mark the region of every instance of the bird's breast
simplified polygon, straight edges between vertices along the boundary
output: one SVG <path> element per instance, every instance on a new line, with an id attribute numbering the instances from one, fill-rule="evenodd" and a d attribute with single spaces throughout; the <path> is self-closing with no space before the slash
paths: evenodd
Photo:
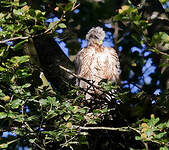
<path id="1" fill-rule="evenodd" d="M 93 59 L 92 63 L 90 67 L 91 70 L 93 75 L 97 75 L 98 76 L 99 74 L 101 77 L 104 72 L 103 70 L 106 66 L 106 61 L 108 60 L 107 55 L 106 55 L 103 53 L 97 53 Z"/>

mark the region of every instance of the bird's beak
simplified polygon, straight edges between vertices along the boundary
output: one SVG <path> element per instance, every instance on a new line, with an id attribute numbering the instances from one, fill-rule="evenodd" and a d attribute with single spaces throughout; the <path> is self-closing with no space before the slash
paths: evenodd
<path id="1" fill-rule="evenodd" d="M 101 39 L 99 42 L 100 46 L 103 42 Z"/>

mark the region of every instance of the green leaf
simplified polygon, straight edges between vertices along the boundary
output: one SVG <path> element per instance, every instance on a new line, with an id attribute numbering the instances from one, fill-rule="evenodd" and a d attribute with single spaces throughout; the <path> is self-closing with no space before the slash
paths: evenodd
<path id="1" fill-rule="evenodd" d="M 74 113 L 78 112 L 79 107 L 77 106 L 73 106 L 72 112 Z"/>
<path id="2" fill-rule="evenodd" d="M 22 56 L 18 57 L 20 56 L 15 56 L 10 59 L 9 61 L 15 64 L 21 64 L 27 62 L 28 62 L 30 57 L 26 55 L 24 56 Z"/>
<path id="3" fill-rule="evenodd" d="M 20 99 L 15 99 L 17 100 L 13 100 L 11 103 L 11 107 L 12 109 L 16 109 L 21 105 L 23 104 L 21 104 L 22 100 Z"/>
<path id="4" fill-rule="evenodd" d="M 8 144 L 4 143 L 2 144 L 0 144 L 0 148 L 4 148 L 3 149 L 8 147 Z"/>
<path id="5" fill-rule="evenodd" d="M 97 124 L 95 120 L 93 119 L 86 119 L 89 124 Z"/>
<path id="6" fill-rule="evenodd" d="M 49 119 L 50 119 L 58 115 L 56 112 L 57 111 L 51 110 L 47 113 L 47 114 L 46 118 Z"/>
<path id="7" fill-rule="evenodd" d="M 65 121 L 69 121 L 68 120 L 70 117 L 70 115 L 65 115 L 64 117 Z"/>
<path id="8" fill-rule="evenodd" d="M 150 121 L 148 123 L 149 126 L 154 126 L 158 123 L 160 119 L 158 118 L 154 118 L 150 119 Z"/>
<path id="9" fill-rule="evenodd" d="M 136 26 L 140 25 L 140 21 L 136 20 L 135 22 L 134 20 L 134 24 L 138 25 Z"/>
<path id="10" fill-rule="evenodd" d="M 86 113 L 86 110 L 82 108 L 81 108 L 77 111 L 83 114 Z"/>
<path id="11" fill-rule="evenodd" d="M 5 95 L 1 89 L 0 90 L 0 97 L 4 97 Z"/>
<path id="12" fill-rule="evenodd" d="M 100 111 L 103 113 L 105 113 L 109 111 L 107 110 L 109 109 L 105 108 Z"/>
<path id="13" fill-rule="evenodd" d="M 5 37 L 7 37 L 5 36 L 9 33 L 6 31 L 0 31 L 0 36 Z"/>
<path id="14" fill-rule="evenodd" d="M 168 67 L 169 65 L 169 63 L 164 63 L 160 64 L 160 67 Z"/>
<path id="15" fill-rule="evenodd" d="M 167 122 L 163 122 L 165 123 L 161 123 L 157 125 L 157 128 L 161 130 L 162 129 L 166 128 L 167 126 Z"/>
<path id="16" fill-rule="evenodd" d="M 160 139 L 168 132 L 163 132 L 158 134 L 155 136 L 155 138 Z"/>
<path id="17" fill-rule="evenodd" d="M 31 143 L 34 143 L 36 139 L 29 139 L 30 144 Z"/>
<path id="18" fill-rule="evenodd" d="M 163 41 L 167 41 L 165 40 L 168 39 L 169 35 L 168 34 L 164 32 L 160 32 L 161 37 Z"/>
<path id="19" fill-rule="evenodd" d="M 39 117 L 35 115 L 29 117 L 28 116 L 27 121 L 32 121 L 39 120 Z"/>
<path id="20" fill-rule="evenodd" d="M 3 119 L 7 117 L 7 114 L 4 112 L 0 112 L 0 119 Z"/>
<path id="21" fill-rule="evenodd" d="M 166 127 L 169 128 L 169 119 L 166 123 Z"/>
<path id="22" fill-rule="evenodd" d="M 6 69 L 0 66 L 0 70 L 1 72 L 6 71 Z"/>
<path id="23" fill-rule="evenodd" d="M 6 15 L 4 13 L 0 13 L 0 19 L 1 19 Z"/>
<path id="24" fill-rule="evenodd" d="M 49 102 L 49 103 L 54 104 L 56 101 L 56 97 L 52 97 L 48 96 L 47 98 Z"/>
<path id="25" fill-rule="evenodd" d="M 16 51 L 21 49 L 22 48 L 24 43 L 28 41 L 27 39 L 25 40 L 24 40 L 18 43 L 14 46 L 14 48 Z"/>
<path id="26" fill-rule="evenodd" d="M 135 136 L 136 141 L 137 140 L 141 140 L 141 137 L 139 136 Z"/>
<path id="27" fill-rule="evenodd" d="M 68 0 L 73 3 L 77 1 L 75 0 Z"/>
<path id="28" fill-rule="evenodd" d="M 122 15 L 120 14 L 118 14 L 112 18 L 114 19 L 112 20 L 117 21 L 121 21 L 122 19 Z"/>
<path id="29" fill-rule="evenodd" d="M 14 119 L 16 118 L 17 114 L 11 111 L 8 113 L 8 117 Z"/>
<path id="30" fill-rule="evenodd" d="M 44 106 L 49 105 L 49 101 L 46 99 L 40 99 L 40 102 L 42 106 Z"/>
<path id="31" fill-rule="evenodd" d="M 82 115 L 73 115 L 73 117 L 80 121 L 84 120 L 84 116 Z"/>
<path id="32" fill-rule="evenodd" d="M 15 15 L 23 15 L 23 10 L 21 9 L 16 10 L 18 9 L 14 9 L 13 12 Z"/>
<path id="33" fill-rule="evenodd" d="M 15 119 L 14 120 L 18 122 L 23 122 L 24 120 L 22 113 L 21 115 L 16 115 Z"/>
<path id="34" fill-rule="evenodd" d="M 23 85 L 22 88 L 28 88 L 32 85 L 29 83 L 27 83 Z"/>
<path id="35" fill-rule="evenodd" d="M 63 23 L 61 23 L 57 25 L 61 28 L 66 28 L 66 25 Z"/>
<path id="36" fill-rule="evenodd" d="M 169 150 L 165 145 L 164 147 L 160 147 L 160 150 Z"/>
<path id="37" fill-rule="evenodd" d="M 36 30 L 40 30 L 44 29 L 44 26 L 42 25 L 34 25 L 33 28 L 36 32 Z"/>
<path id="38" fill-rule="evenodd" d="M 66 11 L 70 11 L 72 9 L 73 5 L 73 3 L 71 2 L 67 4 L 64 9 Z"/>

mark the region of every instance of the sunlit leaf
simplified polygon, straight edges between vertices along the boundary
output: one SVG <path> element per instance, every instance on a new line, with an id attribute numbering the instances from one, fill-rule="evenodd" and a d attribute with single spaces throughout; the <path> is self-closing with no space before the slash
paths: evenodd
<path id="1" fill-rule="evenodd" d="M 6 69 L 0 66 L 0 71 L 6 71 Z"/>
<path id="2" fill-rule="evenodd" d="M 66 25 L 63 23 L 61 23 L 57 25 L 61 28 L 66 28 Z"/>
<path id="3" fill-rule="evenodd" d="M 23 101 L 21 99 L 17 99 L 15 100 L 11 100 L 13 101 L 9 104 L 11 104 L 11 108 L 14 109 L 16 109 L 21 105 L 23 104 L 21 102 Z"/>
<path id="4" fill-rule="evenodd" d="M 7 116 L 8 115 L 4 112 L 0 112 L 0 119 L 6 118 Z"/>
<path id="5" fill-rule="evenodd" d="M 8 144 L 4 143 L 5 144 L 0 144 L 0 148 L 2 148 L 3 149 L 8 147 Z"/>

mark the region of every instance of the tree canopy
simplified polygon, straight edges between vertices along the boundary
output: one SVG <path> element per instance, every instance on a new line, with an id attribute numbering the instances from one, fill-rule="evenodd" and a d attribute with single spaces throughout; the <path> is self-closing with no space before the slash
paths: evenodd
<path id="1" fill-rule="evenodd" d="M 40 149 L 44 150 L 53 149 L 82 149 L 86 150 L 105 149 L 111 150 L 122 149 L 126 150 L 143 149 L 148 150 L 152 149 L 169 150 L 169 144 L 169 75 L 169 0 L 61 0 L 56 1 L 44 0 L 1 0 L 0 3 L 0 132 L 0 149 L 7 149 L 12 150 L 24 147 L 31 149 Z M 75 80 L 80 77 L 74 74 L 74 66 L 73 59 L 76 53 L 86 44 L 85 37 L 90 28 L 100 26 L 105 30 L 106 34 L 104 45 L 115 48 L 119 56 L 121 70 L 120 83 L 116 84 L 106 81 L 102 81 L 96 88 L 102 91 L 105 96 L 94 94 L 94 100 L 89 102 L 84 99 L 84 95 L 78 93 L 81 89 L 75 85 Z M 63 51 L 68 49 L 67 56 Z M 89 83 L 93 86 L 91 81 L 84 81 Z"/>

